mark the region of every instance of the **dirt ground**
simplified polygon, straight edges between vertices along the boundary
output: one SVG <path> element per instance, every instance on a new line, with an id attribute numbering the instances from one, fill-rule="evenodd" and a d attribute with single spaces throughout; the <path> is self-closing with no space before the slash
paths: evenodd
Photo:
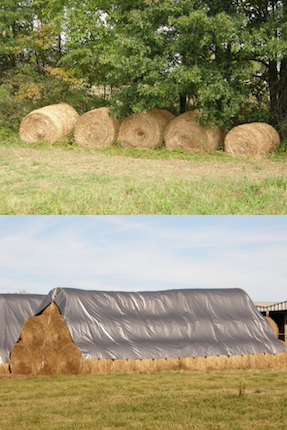
<path id="1" fill-rule="evenodd" d="M 135 158 L 117 155 L 108 155 L 97 152 L 85 152 L 67 151 L 56 149 L 42 149 L 6 147 L 0 147 L 0 166 L 4 164 L 16 167 L 23 167 L 28 166 L 35 167 L 43 165 L 59 172 L 73 175 L 91 173 L 99 175 L 114 176 L 143 177 L 157 177 L 167 179 L 192 180 L 196 181 L 201 178 L 218 179 L 224 177 L 232 179 L 233 181 L 242 180 L 245 176 L 249 179 L 259 180 L 271 176 L 281 176 L 287 174 L 287 160 L 275 161 L 269 159 L 255 160 L 243 160 L 221 158 L 206 158 L 202 160 L 162 159 Z"/>

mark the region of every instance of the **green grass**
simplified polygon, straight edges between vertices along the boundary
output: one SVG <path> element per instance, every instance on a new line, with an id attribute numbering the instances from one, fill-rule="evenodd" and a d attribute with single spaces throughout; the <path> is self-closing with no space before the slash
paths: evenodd
<path id="1" fill-rule="evenodd" d="M 121 375 L 92 375 L 45 377 L 17 379 L 0 379 L 0 396 L 1 430 L 47 430 L 59 429 L 72 430 L 118 430 L 125 429 L 148 430 L 214 430 L 225 429 L 240 430 L 269 429 L 280 430 L 287 429 L 287 371 L 278 371 L 264 370 L 256 371 L 243 370 L 202 374 L 196 373 L 168 372 L 145 374 Z"/>
<path id="2" fill-rule="evenodd" d="M 158 150 L 126 150 L 117 145 L 103 150 L 85 149 L 65 140 L 52 147 L 46 144 L 28 145 L 21 144 L 18 137 L 14 135 L 0 139 L 0 214 L 134 214 L 287 214 L 287 158 L 285 153 L 273 154 L 269 160 L 259 161 L 233 159 L 221 152 L 205 155 L 195 155 L 178 152 L 174 153 L 163 148 Z"/>

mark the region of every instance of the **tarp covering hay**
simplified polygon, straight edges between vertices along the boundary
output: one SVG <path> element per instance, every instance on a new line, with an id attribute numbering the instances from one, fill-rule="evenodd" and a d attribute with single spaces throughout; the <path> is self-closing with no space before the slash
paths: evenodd
<path id="1" fill-rule="evenodd" d="M 242 124 L 231 129 L 227 134 L 224 142 L 225 150 L 230 156 L 237 157 L 248 156 L 259 159 L 266 156 L 280 145 L 280 138 L 278 133 L 271 125 L 263 123 L 251 123 L 247 124 Z"/>
<path id="2" fill-rule="evenodd" d="M 76 126 L 74 134 L 75 141 L 82 146 L 87 147 L 103 148 L 109 146 L 116 141 L 121 122 L 117 118 L 113 117 L 109 114 L 109 108 L 105 107 L 101 107 L 103 108 L 94 109 L 84 114 L 79 120 Z"/>
<path id="3" fill-rule="evenodd" d="M 41 315 L 30 317 L 23 325 L 20 339 L 14 346 L 11 352 L 11 372 L 17 374 L 28 374 L 39 375 L 44 374 L 48 375 L 53 374 L 77 374 L 81 372 L 82 361 L 82 357 L 81 353 L 75 344 L 74 344 L 69 331 L 56 305 L 52 302 Z"/>
<path id="4" fill-rule="evenodd" d="M 51 144 L 62 138 L 67 138 L 74 130 L 79 117 L 79 115 L 73 107 L 65 103 L 60 103 L 58 104 L 51 105 L 38 109 L 34 110 L 27 115 L 22 121 L 20 125 L 20 136 L 23 141 L 27 143 L 35 143 L 39 141 L 44 141 Z"/>
<path id="5" fill-rule="evenodd" d="M 68 327 L 74 342 L 80 350 L 84 358 L 129 359 L 144 359 L 190 357 L 203 357 L 213 355 L 235 355 L 285 352 L 286 348 L 275 336 L 268 321 L 262 316 L 246 293 L 239 289 L 190 289 L 153 292 L 112 292 L 90 291 L 65 288 L 52 290 L 46 297 L 42 305 L 45 309 L 54 299 Z"/>
<path id="6" fill-rule="evenodd" d="M 20 336 L 22 326 L 27 319 L 36 313 L 45 296 L 44 295 L 28 294 L 0 294 L 0 363 L 9 363 L 9 356 L 13 346 Z"/>
<path id="7" fill-rule="evenodd" d="M 119 140 L 122 146 L 126 148 L 149 149 L 157 148 L 162 145 L 163 141 L 163 133 L 166 121 L 163 120 L 163 115 L 159 119 L 159 114 L 147 113 L 137 113 L 129 117 L 124 120 L 121 125 L 119 132 Z"/>
<path id="8" fill-rule="evenodd" d="M 182 150 L 186 152 L 202 152 L 207 153 L 217 149 L 219 145 L 223 140 L 224 136 L 223 130 L 216 125 L 212 127 L 204 126 L 198 122 L 200 118 L 200 113 L 197 111 L 189 111 L 191 112 L 186 112 L 173 119 L 166 128 L 164 134 L 164 141 L 167 148 L 171 150 Z"/>

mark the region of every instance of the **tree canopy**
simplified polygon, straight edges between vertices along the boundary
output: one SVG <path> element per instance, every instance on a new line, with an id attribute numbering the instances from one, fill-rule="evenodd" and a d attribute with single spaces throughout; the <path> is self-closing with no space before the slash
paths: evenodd
<path id="1" fill-rule="evenodd" d="M 267 121 L 276 126 L 283 136 L 287 133 L 285 129 L 287 121 L 287 72 L 286 1 L 247 0 L 87 0 L 80 2 L 73 0 L 50 1 L 34 0 L 19 2 L 12 0 L 1 0 L 0 15 L 1 33 L 0 66 L 2 70 L 27 62 L 41 68 L 65 69 L 90 86 L 102 85 L 111 87 L 110 105 L 113 112 L 119 117 L 157 107 L 179 112 L 195 108 L 201 110 L 203 121 L 229 127 L 242 122 Z"/>

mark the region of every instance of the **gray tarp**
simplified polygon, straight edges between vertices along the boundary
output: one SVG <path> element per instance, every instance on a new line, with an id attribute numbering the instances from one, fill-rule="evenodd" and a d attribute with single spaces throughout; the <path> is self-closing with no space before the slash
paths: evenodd
<path id="1" fill-rule="evenodd" d="M 0 294 L 0 364 L 9 362 L 9 356 L 12 348 L 17 341 L 21 334 L 21 329 L 23 324 L 27 319 L 35 314 L 46 296 L 44 295 L 20 294 Z"/>
<path id="2" fill-rule="evenodd" d="M 85 358 L 145 358 L 188 357 L 218 355 L 235 355 L 259 353 L 274 353 L 285 352 L 286 348 L 274 335 L 270 325 L 258 311 L 247 294 L 239 289 L 194 289 L 153 292 L 116 292 L 90 291 L 64 288 L 52 290 L 41 305 L 42 310 L 55 300 L 75 342 Z"/>

